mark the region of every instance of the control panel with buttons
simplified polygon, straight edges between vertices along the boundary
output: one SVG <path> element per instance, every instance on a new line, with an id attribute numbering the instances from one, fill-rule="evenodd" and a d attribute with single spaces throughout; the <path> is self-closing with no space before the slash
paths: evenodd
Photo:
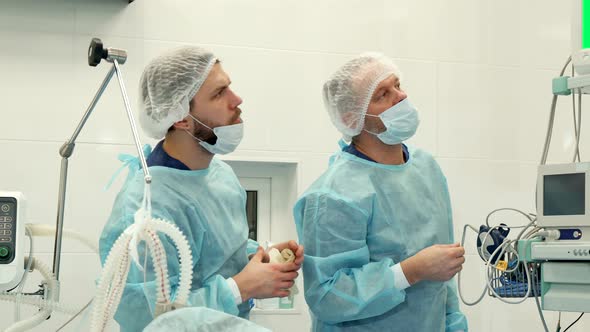
<path id="1" fill-rule="evenodd" d="M 19 283 L 24 272 L 24 257 L 23 248 L 24 242 L 24 206 L 25 202 L 22 194 L 17 192 L 10 192 L 0 191 L 0 291 L 6 291 L 15 288 Z"/>
<path id="2" fill-rule="evenodd" d="M 551 243 L 543 242 L 531 243 L 531 258 L 538 260 L 555 260 L 570 261 L 579 260 L 590 261 L 590 243 L 569 243 L 549 242 Z"/>
<path id="3" fill-rule="evenodd" d="M 0 264 L 9 264 L 14 260 L 15 246 L 15 235 L 11 230 L 16 228 L 15 225 L 17 221 L 16 210 L 17 212 L 17 202 L 15 197 L 0 197 Z"/>

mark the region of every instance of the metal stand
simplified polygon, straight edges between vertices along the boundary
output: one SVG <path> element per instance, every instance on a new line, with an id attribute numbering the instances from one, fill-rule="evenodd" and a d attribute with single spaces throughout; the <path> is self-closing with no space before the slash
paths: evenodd
<path id="1" fill-rule="evenodd" d="M 63 224 L 65 207 L 67 183 L 68 163 L 68 159 L 73 153 L 76 139 L 93 111 L 98 101 L 115 73 L 117 77 L 124 102 L 126 111 L 136 147 L 143 169 L 145 182 L 149 185 L 151 182 L 151 176 L 149 172 L 137 130 L 134 117 L 132 113 L 127 93 L 124 84 L 120 65 L 126 61 L 127 56 L 126 51 L 112 48 L 104 49 L 100 39 L 94 38 L 91 42 L 89 49 L 88 57 L 89 65 L 96 66 L 103 59 L 113 64 L 102 83 L 70 139 L 63 144 L 58 153 L 62 156 L 60 175 L 60 179 L 58 199 L 58 206 L 53 264 L 53 271 L 57 280 L 59 281 L 61 250 L 63 231 Z"/>

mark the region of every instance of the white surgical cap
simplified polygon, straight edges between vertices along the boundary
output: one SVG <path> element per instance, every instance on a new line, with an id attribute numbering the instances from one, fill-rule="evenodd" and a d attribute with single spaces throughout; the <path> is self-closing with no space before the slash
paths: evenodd
<path id="1" fill-rule="evenodd" d="M 361 133 L 364 124 L 364 120 L 370 100 L 376 88 L 380 82 L 392 75 L 401 79 L 399 71 L 397 67 L 390 58 L 378 53 L 364 53 L 351 60 L 345 64 L 335 73 L 331 77 L 323 86 L 323 95 L 324 103 L 330 116 L 331 121 L 343 135 L 344 139 L 349 140 L 353 137 Z"/>
<path id="2" fill-rule="evenodd" d="M 140 80 L 140 123 L 146 134 L 151 137 L 157 139 L 163 138 L 168 130 L 174 123 L 183 119 L 188 115 L 190 102 L 202 85 L 217 60 L 212 53 L 202 48 L 194 46 L 185 46 L 173 50 L 159 56 L 150 62 L 145 69 Z"/>

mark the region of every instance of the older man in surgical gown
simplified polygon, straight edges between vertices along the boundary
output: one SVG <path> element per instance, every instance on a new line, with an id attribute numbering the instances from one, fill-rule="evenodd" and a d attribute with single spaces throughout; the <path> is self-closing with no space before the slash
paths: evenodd
<path id="1" fill-rule="evenodd" d="M 467 331 L 467 322 L 459 307 L 453 276 L 460 270 L 464 260 L 464 249 L 453 242 L 452 212 L 446 179 L 436 161 L 427 152 L 404 144 L 416 131 L 419 123 L 418 114 L 400 85 L 401 75 L 391 60 L 381 54 L 363 54 L 346 63 L 323 85 L 324 100 L 333 123 L 349 143 L 342 141 L 340 150 L 331 158 L 329 168 L 311 185 L 297 202 L 294 212 L 299 238 L 307 249 L 303 267 L 306 299 L 313 317 L 313 331 L 398 331 L 449 332 Z"/>

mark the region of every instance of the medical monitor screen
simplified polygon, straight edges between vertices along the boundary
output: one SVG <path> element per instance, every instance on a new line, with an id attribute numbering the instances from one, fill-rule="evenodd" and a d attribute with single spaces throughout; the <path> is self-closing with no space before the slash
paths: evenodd
<path id="1" fill-rule="evenodd" d="M 572 174 L 545 175 L 543 189 L 543 215 L 548 216 L 577 215 L 585 215 L 585 173 L 574 173 Z"/>

